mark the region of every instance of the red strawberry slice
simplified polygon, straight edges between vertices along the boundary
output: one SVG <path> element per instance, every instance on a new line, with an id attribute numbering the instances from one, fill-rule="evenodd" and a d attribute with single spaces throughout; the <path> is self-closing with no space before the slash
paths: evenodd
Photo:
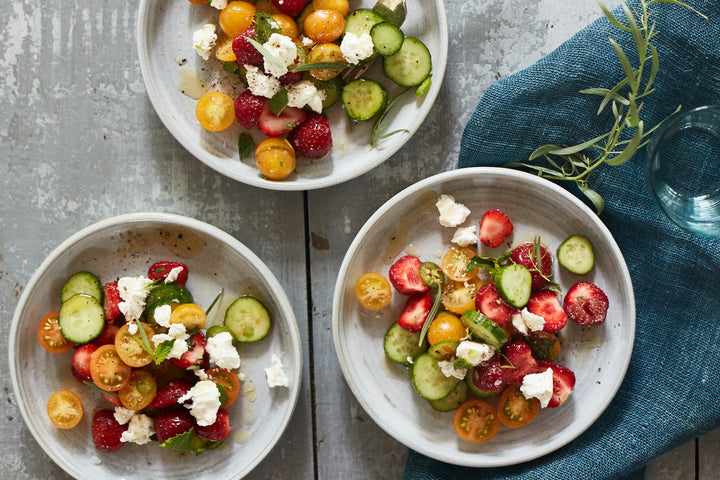
<path id="1" fill-rule="evenodd" d="M 155 417 L 155 430 L 158 442 L 161 444 L 167 440 L 176 436 L 187 432 L 195 427 L 195 420 L 186 408 L 179 407 L 174 408 L 169 408 L 161 410 Z"/>
<path id="2" fill-rule="evenodd" d="M 538 363 L 532 355 L 532 351 L 528 344 L 522 341 L 515 341 L 508 344 L 503 348 L 501 361 L 503 381 L 506 384 L 521 384 L 524 376 L 528 374 L 537 373 Z"/>
<path id="3" fill-rule="evenodd" d="M 121 407 L 123 406 L 117 394 L 103 393 L 101 393 L 101 397 L 102 396 L 111 404 L 115 407 Z"/>
<path id="4" fill-rule="evenodd" d="M 508 216 L 503 211 L 491 209 L 484 214 L 480 222 L 479 229 L 479 238 L 482 243 L 487 246 L 493 248 L 500 246 L 513 231 L 513 225 Z"/>
<path id="5" fill-rule="evenodd" d="M 493 283 L 488 283 L 479 289 L 476 294 L 475 301 L 476 309 L 500 326 L 504 326 L 510 318 L 518 309 L 506 303 L 501 297 Z"/>
<path id="6" fill-rule="evenodd" d="M 199 425 L 195 427 L 195 433 L 200 437 L 212 441 L 218 442 L 226 439 L 230 434 L 232 430 L 228 413 L 225 409 L 221 408 L 217 411 L 216 419 L 214 423 L 208 426 L 201 426 Z"/>
<path id="7" fill-rule="evenodd" d="M 285 107 L 280 115 L 276 115 L 270 110 L 269 101 L 265 106 L 257 122 L 258 129 L 264 134 L 268 136 L 278 136 L 286 134 L 292 130 L 306 119 L 306 114 L 304 110 L 293 107 Z"/>
<path id="8" fill-rule="evenodd" d="M 318 113 L 310 113 L 304 121 L 289 133 L 287 138 L 297 153 L 308 158 L 314 159 L 318 159 L 323 157 L 329 153 L 332 147 L 332 138 L 330 126 L 326 116 Z"/>
<path id="9" fill-rule="evenodd" d="M 121 437 L 128 427 L 127 425 L 120 425 L 114 417 L 114 411 L 109 409 L 103 409 L 96 412 L 93 416 L 91 431 L 94 443 L 97 449 L 106 452 L 113 452 L 124 446 L 125 442 L 121 442 Z"/>
<path id="10" fill-rule="evenodd" d="M 123 314 L 120 311 L 119 305 L 122 301 L 118 288 L 117 282 L 111 282 L 103 285 L 104 297 L 103 301 L 105 318 L 106 322 L 112 322 Z"/>
<path id="11" fill-rule="evenodd" d="M 563 306 L 569 318 L 579 324 L 585 326 L 597 326 L 601 324 L 605 321 L 609 305 L 609 301 L 606 295 L 601 288 L 592 283 L 586 282 L 579 282 L 571 287 L 567 293 L 564 300 Z"/>
<path id="12" fill-rule="evenodd" d="M 397 321 L 402 328 L 410 332 L 420 332 L 425 321 L 432 307 L 433 303 L 432 296 L 428 293 L 423 294 L 416 294 L 409 297 Z"/>
<path id="13" fill-rule="evenodd" d="M 390 268 L 388 275 L 389 280 L 398 292 L 404 295 L 412 295 L 420 293 L 425 293 L 429 291 L 429 287 L 423 283 L 419 276 L 419 268 L 422 263 L 418 257 L 411 255 L 405 255 L 396 260 Z"/>
<path id="14" fill-rule="evenodd" d="M 264 60 L 262 55 L 248 40 L 248 38 L 255 39 L 255 25 L 252 24 L 241 34 L 234 39 L 232 43 L 232 49 L 236 57 L 237 62 L 241 67 L 248 64 L 259 67 L 263 67 Z"/>
<path id="15" fill-rule="evenodd" d="M 155 397 L 148 407 L 152 410 L 156 410 L 167 407 L 175 406 L 179 405 L 178 399 L 186 394 L 193 387 L 187 380 L 180 378 L 172 380 L 158 390 Z"/>
<path id="16" fill-rule="evenodd" d="M 538 252 L 535 247 L 533 242 L 525 242 L 513 248 L 511 255 L 513 261 L 526 267 L 530 272 L 532 276 L 532 289 L 537 290 L 543 287 L 552 274 L 553 255 L 545 245 L 539 245 L 540 261 L 538 266 L 537 258 Z"/>
<path id="17" fill-rule="evenodd" d="M 549 362 L 540 362 L 538 365 L 538 371 L 543 372 L 550 368 L 553 370 L 553 394 L 548 404 L 548 407 L 554 408 L 564 403 L 572 392 L 576 381 L 574 372 L 568 368 Z"/>
<path id="18" fill-rule="evenodd" d="M 251 129 L 255 127 L 268 101 L 266 98 L 254 95 L 248 90 L 246 90 L 237 97 L 234 103 L 235 116 L 238 122 L 246 129 Z"/>
<path id="19" fill-rule="evenodd" d="M 185 370 L 191 367 L 202 367 L 205 353 L 206 341 L 206 336 L 201 332 L 197 332 L 191 339 L 189 349 L 179 358 L 171 358 L 170 360 L 172 364 L 181 369 Z"/>
<path id="20" fill-rule="evenodd" d="M 71 366 L 72 375 L 80 381 L 83 382 L 87 381 L 92 382 L 90 371 L 90 360 L 92 355 L 99 347 L 98 345 L 90 344 L 84 344 L 77 348 L 74 353 Z"/>
<path id="21" fill-rule="evenodd" d="M 479 391 L 474 390 L 474 393 L 479 394 L 486 391 L 488 396 L 500 393 L 503 387 L 503 371 L 499 354 L 495 354 L 491 359 L 483 364 L 473 367 L 468 374 L 470 380 Z"/>
<path id="22" fill-rule="evenodd" d="M 281 12 L 292 17 L 298 16 L 302 11 L 304 7 L 308 0 L 272 0 L 272 4 Z"/>
<path id="23" fill-rule="evenodd" d="M 114 344 L 117 331 L 120 329 L 120 325 L 113 323 L 106 323 L 103 330 L 99 336 L 92 341 L 92 345 L 100 346 L 110 344 Z"/>
<path id="24" fill-rule="evenodd" d="M 179 262 L 165 261 L 161 261 L 151 265 L 148 271 L 148 279 L 155 281 L 156 280 L 160 280 L 165 281 L 165 280 L 173 269 L 177 268 L 181 269 L 174 281 L 170 282 L 185 287 L 189 273 L 188 267 L 184 264 Z"/>
<path id="25" fill-rule="evenodd" d="M 543 329 L 547 331 L 554 332 L 559 331 L 567 325 L 568 320 L 568 316 L 562 306 L 556 293 L 550 290 L 540 290 L 532 293 L 527 306 L 529 312 L 543 317 L 545 321 Z"/>

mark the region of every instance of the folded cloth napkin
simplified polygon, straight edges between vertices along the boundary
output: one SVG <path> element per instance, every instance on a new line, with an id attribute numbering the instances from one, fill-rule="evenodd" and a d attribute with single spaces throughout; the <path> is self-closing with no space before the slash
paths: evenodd
<path id="1" fill-rule="evenodd" d="M 646 172 L 646 148 L 642 149 L 628 162 L 620 166 L 602 166 L 592 174 L 591 187 L 602 195 L 607 204 L 600 217 L 616 238 L 630 270 L 637 303 L 636 339 L 629 369 L 617 396 L 595 424 L 565 447 L 533 461 L 502 468 L 475 469 L 444 464 L 410 450 L 404 479 L 600 479 L 643 478 L 645 464 L 651 459 L 720 425 L 720 240 L 696 237 L 678 228 L 661 213 L 649 191 Z M 635 51 L 631 37 L 603 17 L 589 25 L 537 64 L 489 86 L 464 130 L 458 166 L 499 165 L 513 161 L 526 161 L 533 150 L 544 144 L 574 145 L 607 132 L 612 124 L 612 113 L 596 114 L 601 97 L 579 93 L 581 89 L 613 86 L 625 76 L 608 39 L 616 39 L 627 53 Z M 666 3 L 656 3 L 648 7 L 659 34 L 653 41 L 660 57 L 660 69 L 655 85 L 656 91 L 647 97 L 641 115 L 647 126 L 657 125 L 681 104 L 684 110 L 706 104 L 720 104 L 720 3 L 716 0 L 687 0 L 688 4 L 710 17 L 706 20 L 686 8 Z M 626 18 L 620 6 L 612 12 L 622 22 Z M 626 5 L 638 13 L 639 1 L 629 0 Z"/>

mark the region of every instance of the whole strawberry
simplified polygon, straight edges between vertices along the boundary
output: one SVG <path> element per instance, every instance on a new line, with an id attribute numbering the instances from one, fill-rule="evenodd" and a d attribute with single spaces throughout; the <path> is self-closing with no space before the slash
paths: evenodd
<path id="1" fill-rule="evenodd" d="M 287 138 L 297 153 L 311 159 L 318 159 L 323 157 L 329 153 L 332 147 L 332 138 L 330 126 L 326 116 L 314 112 L 307 115 L 306 119 L 289 133 Z"/>
<path id="2" fill-rule="evenodd" d="M 255 25 L 252 24 L 241 34 L 234 39 L 232 43 L 232 49 L 236 57 L 237 63 L 241 66 L 248 64 L 254 65 L 258 67 L 262 67 L 264 62 L 262 55 L 247 39 L 248 38 L 255 39 Z"/>
<path id="3" fill-rule="evenodd" d="M 230 435 L 232 429 L 230 424 L 229 415 L 226 410 L 222 408 L 218 410 L 215 422 L 213 424 L 206 426 L 201 426 L 199 425 L 195 427 L 195 432 L 199 437 L 216 442 L 224 440 Z"/>
<path id="4" fill-rule="evenodd" d="M 248 90 L 246 90 L 237 97 L 234 103 L 235 116 L 238 122 L 247 129 L 251 129 L 255 127 L 264 109 L 267 102 L 266 98 L 254 95 Z"/>
<path id="5" fill-rule="evenodd" d="M 98 411 L 94 414 L 91 427 L 93 440 L 97 449 L 106 452 L 112 452 L 118 450 L 126 443 L 120 440 L 122 435 L 127 429 L 128 425 L 120 425 L 114 417 L 114 411 L 109 409 L 103 409 Z"/>
<path id="6" fill-rule="evenodd" d="M 176 408 L 168 408 L 160 411 L 155 417 L 155 429 L 158 442 L 161 444 L 167 440 L 176 436 L 187 432 L 194 428 L 195 424 L 194 419 L 187 409 L 180 407 Z"/>
<path id="7" fill-rule="evenodd" d="M 272 3 L 280 12 L 290 16 L 295 17 L 301 13 L 307 2 L 307 0 L 272 0 Z"/>
<path id="8" fill-rule="evenodd" d="M 152 410 L 156 410 L 167 407 L 179 405 L 178 399 L 186 394 L 192 387 L 190 383 L 186 380 L 181 378 L 177 378 L 172 380 L 157 391 L 157 394 L 148 407 Z"/>

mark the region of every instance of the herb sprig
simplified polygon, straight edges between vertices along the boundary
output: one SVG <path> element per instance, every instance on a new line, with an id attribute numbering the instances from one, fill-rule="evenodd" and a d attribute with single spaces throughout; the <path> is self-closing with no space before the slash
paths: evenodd
<path id="1" fill-rule="evenodd" d="M 602 100 L 597 113 L 599 115 L 609 106 L 614 117 L 614 122 L 609 132 L 573 146 L 548 144 L 541 146 L 532 153 L 527 162 L 510 162 L 505 166 L 529 168 L 539 176 L 550 180 L 575 182 L 580 191 L 592 202 L 598 214 L 604 209 L 604 201 L 601 195 L 589 187 L 589 178 L 592 172 L 602 164 L 617 166 L 627 162 L 637 151 L 648 143 L 648 136 L 663 123 L 648 129 L 640 116 L 645 98 L 654 91 L 653 84 L 659 71 L 659 54 L 651 42 L 658 33 L 655 22 L 651 22 L 648 7 L 658 3 L 668 3 L 688 8 L 707 20 L 707 17 L 685 3 L 675 0 L 640 0 L 641 11 L 636 17 L 626 4 L 621 5 L 627 20 L 627 25 L 623 24 L 598 0 L 598 4 L 610 22 L 621 31 L 632 35 L 639 65 L 634 67 L 621 46 L 613 38 L 609 39 L 626 76 L 611 88 L 600 87 L 581 90 L 580 93 L 601 96 Z M 546 165 L 532 163 L 539 159 L 545 159 Z M 679 105 L 673 114 L 681 109 Z"/>

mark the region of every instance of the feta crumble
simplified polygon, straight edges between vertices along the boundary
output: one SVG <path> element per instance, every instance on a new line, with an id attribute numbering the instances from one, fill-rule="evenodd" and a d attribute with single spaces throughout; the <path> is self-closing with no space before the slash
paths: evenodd
<path id="1" fill-rule="evenodd" d="M 233 340 L 232 335 L 228 332 L 221 332 L 207 339 L 206 350 L 209 355 L 210 362 L 214 363 L 221 368 L 232 369 L 236 369 L 240 367 L 240 358 L 236 348 L 232 344 Z"/>
<path id="2" fill-rule="evenodd" d="M 453 196 L 445 194 L 441 194 L 436 204 L 436 206 L 440 214 L 439 221 L 442 226 L 451 227 L 456 227 L 464 222 L 471 211 L 464 205 L 456 202 Z"/>
<path id="3" fill-rule="evenodd" d="M 216 43 L 217 39 L 216 28 L 214 24 L 207 24 L 193 33 L 193 47 L 198 55 L 205 60 L 208 60 Z"/>
<path id="4" fill-rule="evenodd" d="M 265 369 L 266 377 L 268 385 L 271 388 L 281 386 L 288 387 L 289 383 L 288 377 L 285 373 L 282 362 L 276 354 L 272 354 L 271 359 L 272 365 Z"/>
<path id="5" fill-rule="evenodd" d="M 176 281 L 179 275 L 183 270 L 183 267 L 179 266 L 175 267 L 168 272 L 168 274 L 164 280 L 164 283 L 168 284 Z"/>
<path id="6" fill-rule="evenodd" d="M 460 380 L 464 379 L 467 374 L 467 369 L 463 368 L 457 370 L 454 366 L 454 360 L 442 360 L 437 363 L 443 373 L 447 378 L 452 376 Z"/>
<path id="7" fill-rule="evenodd" d="M 451 241 L 459 246 L 466 247 L 477 243 L 478 235 L 476 226 L 472 226 L 468 227 L 462 227 L 457 230 L 454 235 Z"/>
<path id="8" fill-rule="evenodd" d="M 167 334 L 161 333 L 153 335 L 151 340 L 155 348 L 160 344 L 171 339 L 173 342 L 173 346 L 167 357 L 168 359 L 173 358 L 180 358 L 184 353 L 188 351 L 188 347 L 187 340 L 189 337 L 183 324 L 177 323 L 179 324 L 171 324 Z"/>
<path id="9" fill-rule="evenodd" d="M 291 107 L 302 108 L 306 105 L 310 107 L 314 111 L 317 113 L 322 113 L 322 103 L 325 99 L 326 95 L 324 91 L 318 90 L 314 83 L 308 80 L 302 80 L 287 87 L 288 97 L 288 101 L 287 105 Z"/>
<path id="10" fill-rule="evenodd" d="M 520 390 L 526 399 L 537 398 L 540 402 L 541 407 L 546 408 L 553 394 L 553 372 L 551 368 L 549 368 L 542 373 L 528 374 L 523 377 L 523 381 Z"/>
<path id="11" fill-rule="evenodd" d="M 531 331 L 538 331 L 543 329 L 545 321 L 543 317 L 529 312 L 525 306 L 520 313 L 514 313 L 511 318 L 512 324 L 519 333 L 526 335 Z"/>
<path id="12" fill-rule="evenodd" d="M 119 406 L 115 406 L 114 416 L 115 420 L 121 425 L 127 424 L 135 414 L 135 411 Z"/>
<path id="13" fill-rule="evenodd" d="M 154 319 L 158 325 L 166 328 L 170 328 L 170 320 L 172 309 L 169 304 L 165 304 L 156 308 L 154 312 Z"/>
<path id="14" fill-rule="evenodd" d="M 264 74 L 259 68 L 253 65 L 247 64 L 243 66 L 246 70 L 246 78 L 249 90 L 255 95 L 264 97 L 271 98 L 281 89 L 281 85 L 278 79 Z"/>
<path id="15" fill-rule="evenodd" d="M 374 52 L 374 48 L 371 36 L 366 32 L 362 33 L 359 37 L 351 32 L 346 32 L 340 45 L 340 48 L 344 58 L 349 63 L 355 65 L 359 63 L 360 61 L 370 57 Z"/>
<path id="16" fill-rule="evenodd" d="M 203 426 L 208 426 L 213 424 L 216 420 L 217 412 L 221 405 L 220 398 L 220 392 L 215 383 L 210 380 L 200 380 L 184 395 L 178 399 L 178 403 L 183 403 L 189 400 L 191 403 L 184 406 L 190 409 L 190 413 L 195 418 L 198 425 Z"/>
<path id="17" fill-rule="evenodd" d="M 461 341 L 456 349 L 456 354 L 457 358 L 461 358 L 467 361 L 474 366 L 478 365 L 489 360 L 494 356 L 496 349 L 490 345 L 471 341 Z"/>
<path id="18" fill-rule="evenodd" d="M 228 0 L 211 0 L 210 5 L 215 8 L 219 10 L 223 10 L 227 5 L 228 4 Z"/>
<path id="19" fill-rule="evenodd" d="M 153 419 L 145 414 L 134 414 L 129 422 L 128 429 L 122 433 L 120 440 L 123 442 L 131 442 L 139 445 L 143 445 L 150 442 L 152 436 L 155 432 Z"/>
<path id="20" fill-rule="evenodd" d="M 119 279 L 117 283 L 119 294 L 122 300 L 118 305 L 118 307 L 128 323 L 138 319 L 141 315 L 144 309 L 147 296 L 149 292 L 148 286 L 154 282 L 142 276 L 136 277 L 124 277 Z"/>
<path id="21" fill-rule="evenodd" d="M 273 57 L 286 67 L 292 64 L 295 60 L 297 56 L 297 47 L 290 37 L 273 32 L 263 46 Z M 280 77 L 288 72 L 286 68 L 281 68 L 264 56 L 264 71 L 274 77 Z"/>

